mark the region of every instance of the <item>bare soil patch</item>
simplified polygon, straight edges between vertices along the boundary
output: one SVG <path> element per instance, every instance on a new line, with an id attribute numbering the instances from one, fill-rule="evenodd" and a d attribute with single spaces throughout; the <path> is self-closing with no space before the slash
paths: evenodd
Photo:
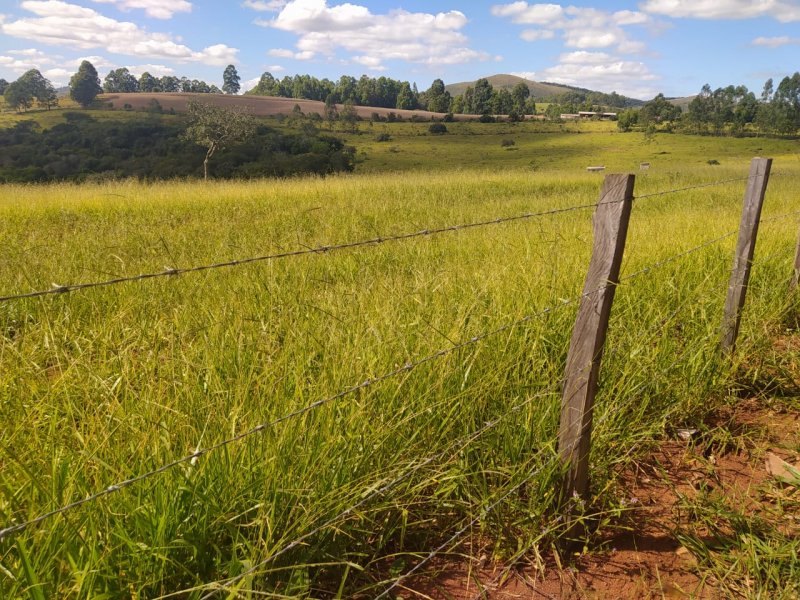
<path id="1" fill-rule="evenodd" d="M 620 492 L 627 496 L 632 509 L 602 537 L 592 549 L 566 564 L 554 552 L 535 565 L 484 565 L 479 558 L 464 562 L 439 562 L 435 574 L 408 582 L 399 594 L 403 598 L 512 600 L 525 598 L 578 599 L 627 599 L 672 598 L 719 599 L 732 597 L 730 587 L 721 586 L 719 580 L 695 558 L 695 553 L 681 544 L 680 539 L 701 539 L 713 547 L 721 530 L 725 535 L 728 521 L 713 527 L 693 512 L 710 499 L 720 499 L 731 512 L 768 523 L 790 540 L 800 536 L 800 514 L 775 513 L 775 494 L 782 486 L 770 473 L 766 463 L 773 456 L 795 465 L 800 464 L 800 407 L 795 396 L 749 397 L 718 411 L 707 424 L 706 433 L 693 435 L 689 440 L 665 440 L 658 443 L 648 458 L 631 466 L 621 477 Z M 780 353 L 800 349 L 800 337 L 778 337 L 773 348 Z M 461 548 L 470 556 L 481 556 L 479 549 Z"/>
<path id="2" fill-rule="evenodd" d="M 236 107 L 245 109 L 255 116 L 267 116 L 290 115 L 297 104 L 305 114 L 316 113 L 324 117 L 325 106 L 323 102 L 279 97 L 226 95 L 222 94 L 162 93 L 117 93 L 100 95 L 99 100 L 112 103 L 114 109 L 122 109 L 127 103 L 134 110 L 146 110 L 153 99 L 157 100 L 163 109 L 168 111 L 173 109 L 177 112 L 186 112 L 188 101 L 195 100 L 226 108 Z M 444 113 L 357 106 L 355 109 L 360 118 L 369 119 L 374 112 L 385 118 L 392 112 L 406 121 L 414 116 L 428 120 L 435 118 L 440 120 L 444 117 Z M 468 120 L 476 117 L 468 115 L 454 115 L 456 120 Z M 344 105 L 337 105 L 338 110 L 342 110 Z"/>

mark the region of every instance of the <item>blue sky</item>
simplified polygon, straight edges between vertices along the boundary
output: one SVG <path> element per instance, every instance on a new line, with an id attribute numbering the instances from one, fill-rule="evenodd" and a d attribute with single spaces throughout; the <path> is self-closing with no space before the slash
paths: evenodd
<path id="1" fill-rule="evenodd" d="M 758 93 L 767 77 L 780 78 L 800 69 L 800 0 L 582 0 L 561 4 L 518 1 L 386 0 L 214 0 L 0 0 L 0 76 L 10 81 L 29 68 L 37 68 L 56 84 L 65 84 L 82 59 L 90 60 L 103 78 L 111 68 L 126 66 L 137 75 L 146 70 L 157 76 L 167 74 L 202 79 L 221 86 L 222 72 L 228 63 L 236 65 L 245 88 L 266 70 L 279 77 L 300 73 L 335 79 L 343 74 L 382 76 L 416 82 L 422 91 L 437 77 L 449 84 L 498 73 L 516 73 L 539 81 L 552 81 L 647 99 L 661 91 L 669 96 L 691 95 L 707 82 L 713 87 L 743 83 Z"/>

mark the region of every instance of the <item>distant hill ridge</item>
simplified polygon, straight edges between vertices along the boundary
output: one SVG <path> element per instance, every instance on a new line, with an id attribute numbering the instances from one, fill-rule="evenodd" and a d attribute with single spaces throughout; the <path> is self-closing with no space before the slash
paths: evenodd
<path id="1" fill-rule="evenodd" d="M 532 81 L 518 76 L 507 74 L 499 74 L 485 77 L 494 88 L 512 90 L 519 82 L 527 85 L 533 97 L 537 99 L 545 99 L 569 92 L 605 94 L 605 92 L 598 92 L 590 89 L 554 83 Z M 475 81 L 450 84 L 445 86 L 447 91 L 454 96 L 462 95 L 468 87 L 474 87 Z M 645 103 L 641 100 L 622 96 L 628 106 L 639 106 Z"/>

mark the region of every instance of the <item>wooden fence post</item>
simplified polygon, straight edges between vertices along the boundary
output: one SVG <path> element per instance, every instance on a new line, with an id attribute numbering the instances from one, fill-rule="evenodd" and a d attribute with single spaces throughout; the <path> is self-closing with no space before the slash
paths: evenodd
<path id="1" fill-rule="evenodd" d="M 562 397 L 558 444 L 560 459 L 566 470 L 561 497 L 567 499 L 577 494 L 580 498 L 588 498 L 588 473 L 593 406 L 596 393 L 603 349 L 612 305 L 619 276 L 633 200 L 634 175 L 610 175 L 605 178 L 593 222 L 594 237 L 593 251 L 568 354 Z"/>
<path id="2" fill-rule="evenodd" d="M 721 348 L 724 353 L 730 353 L 734 350 L 739 330 L 754 254 L 762 207 L 771 169 L 772 159 L 754 158 L 751 164 L 751 169 L 745 196 L 733 269 L 728 288 L 724 312 L 721 342 Z"/>
<path id="3" fill-rule="evenodd" d="M 794 292 L 800 285 L 800 235 L 798 239 L 794 264 L 794 271 L 791 286 L 791 288 Z"/>

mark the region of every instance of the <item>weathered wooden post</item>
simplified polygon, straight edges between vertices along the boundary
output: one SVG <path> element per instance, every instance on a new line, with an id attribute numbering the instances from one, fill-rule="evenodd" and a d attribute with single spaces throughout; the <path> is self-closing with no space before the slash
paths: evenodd
<path id="1" fill-rule="evenodd" d="M 796 249 L 795 259 L 794 264 L 794 271 L 791 286 L 791 291 L 797 290 L 800 285 L 800 236 L 798 236 L 798 241 Z"/>
<path id="2" fill-rule="evenodd" d="M 605 178 L 593 222 L 594 236 L 593 251 L 568 354 L 562 397 L 558 445 L 560 459 L 566 470 L 561 497 L 567 499 L 575 495 L 587 499 L 589 486 L 588 475 L 592 418 L 603 349 L 612 305 L 619 276 L 633 200 L 634 175 L 610 175 Z"/>
<path id="3" fill-rule="evenodd" d="M 733 269 L 728 288 L 724 312 L 721 341 L 721 348 L 724 353 L 730 353 L 734 350 L 739 331 L 753 259 L 763 203 L 773 159 L 753 158 L 751 165 L 751 169 L 746 190 Z"/>

